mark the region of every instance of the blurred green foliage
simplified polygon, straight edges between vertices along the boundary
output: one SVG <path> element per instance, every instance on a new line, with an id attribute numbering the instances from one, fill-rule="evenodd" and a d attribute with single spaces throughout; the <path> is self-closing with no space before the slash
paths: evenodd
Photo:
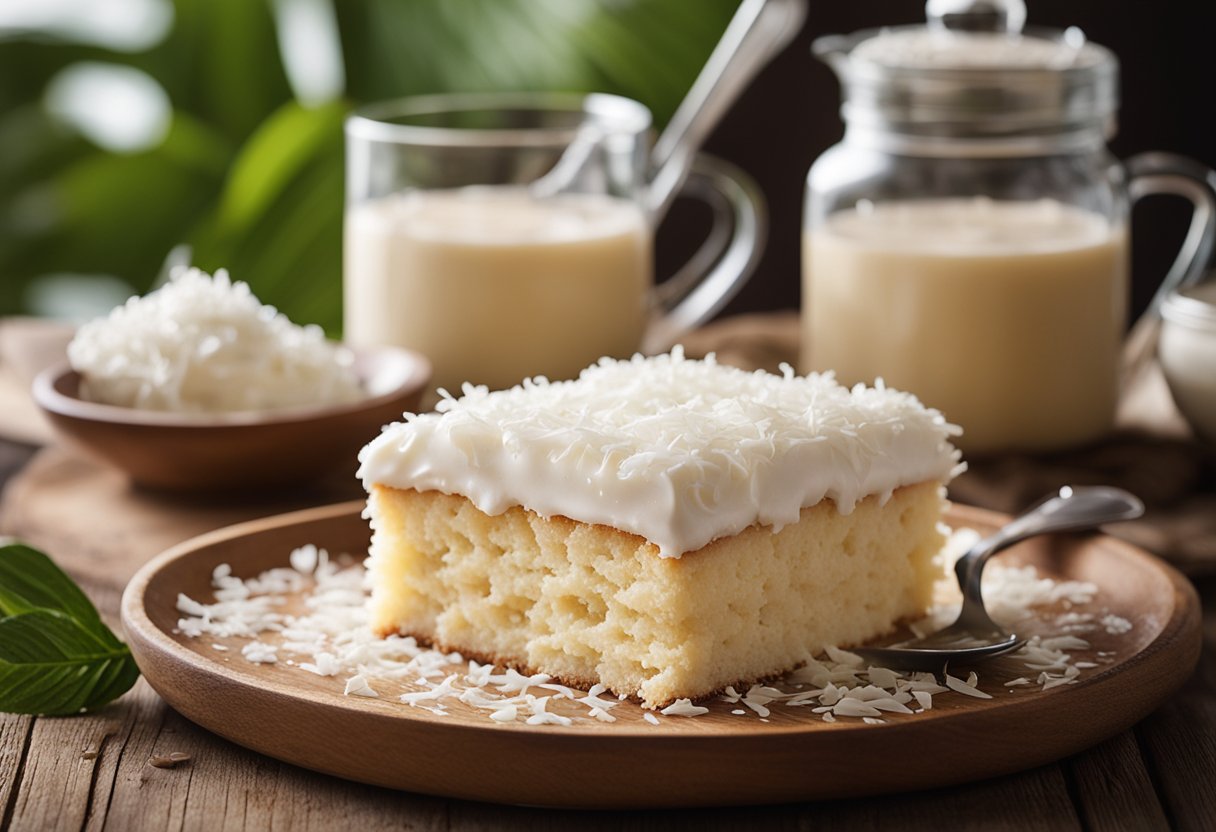
<path id="1" fill-rule="evenodd" d="M 533 90 L 610 91 L 639 99 L 652 108 L 660 125 L 669 118 L 727 24 L 738 0 L 333 0 L 346 77 L 343 100 L 312 107 L 296 102 L 281 58 L 273 0 L 173 0 L 175 19 L 165 39 L 143 52 L 124 52 L 44 38 L 0 39 L 0 315 L 21 311 L 29 284 L 46 274 L 113 274 L 143 292 L 156 280 L 168 252 L 181 242 L 191 246 L 194 264 L 209 270 L 224 267 L 298 322 L 318 322 L 334 335 L 340 330 L 343 116 L 355 104 L 410 94 L 445 91 Z M 47 83 L 65 68 L 84 61 L 123 64 L 145 71 L 163 86 L 172 104 L 171 122 L 162 142 L 139 152 L 118 153 L 99 148 L 49 114 L 43 102 Z"/>

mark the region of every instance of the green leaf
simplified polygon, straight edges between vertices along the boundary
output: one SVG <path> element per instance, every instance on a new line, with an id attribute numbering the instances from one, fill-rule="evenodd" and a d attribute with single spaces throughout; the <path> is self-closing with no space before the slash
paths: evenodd
<path id="1" fill-rule="evenodd" d="M 188 111 L 238 144 L 254 131 L 268 113 L 292 97 L 280 55 L 270 0 L 174 0 L 174 24 L 167 38 L 136 62 L 165 86 L 176 109 Z"/>
<path id="2" fill-rule="evenodd" d="M 31 282 L 55 273 L 114 275 L 141 292 L 150 287 L 171 247 L 192 242 L 196 264 L 211 269 L 226 265 L 264 300 L 301 322 L 320 322 L 333 336 L 340 326 L 342 206 L 340 104 L 309 111 L 294 102 L 280 52 L 273 0 L 173 0 L 173 23 L 165 40 L 145 50 L 126 52 L 44 38 L 8 39 L 0 47 L 0 247 L 0 315 L 23 311 Z M 333 3 L 344 62 L 346 102 L 353 104 L 417 93 L 546 90 L 613 92 L 639 99 L 653 110 L 659 127 L 671 116 L 738 4 L 738 0 L 362 0 Z M 50 117 L 43 105 L 46 84 L 63 68 L 82 61 L 118 63 L 148 72 L 166 91 L 174 109 L 171 130 L 162 145 L 131 156 L 105 152 Z"/>
<path id="3" fill-rule="evenodd" d="M 227 266 L 234 278 L 246 281 L 263 302 L 271 304 L 297 323 L 317 323 L 332 337 L 339 335 L 341 323 L 341 252 L 343 199 L 343 141 L 338 110 L 334 107 L 330 130 L 319 129 L 310 141 L 295 146 L 292 174 L 273 186 L 257 184 L 256 168 L 249 168 L 248 188 L 258 192 L 260 207 L 243 218 L 240 229 L 209 228 L 192 238 L 194 264 L 208 271 Z"/>
<path id="4" fill-rule="evenodd" d="M 739 4 L 736 0 L 388 0 L 364 0 L 358 3 L 335 3 L 346 63 L 349 97 L 360 101 L 423 93 L 511 90 L 611 91 L 638 99 L 652 108 L 659 126 L 666 122 L 693 81 Z"/>
<path id="5" fill-rule="evenodd" d="M 0 547 L 0 616 L 13 616 L 40 609 L 60 612 L 94 632 L 113 636 L 105 626 L 94 606 L 74 582 L 43 553 L 19 542 Z"/>
<path id="6" fill-rule="evenodd" d="M 140 674 L 127 646 L 104 624 L 94 606 L 74 582 L 44 554 L 24 545 L 16 543 L 0 547 L 0 630 L 0 712 L 64 715 L 100 707 L 130 689 Z"/>
<path id="7" fill-rule="evenodd" d="M 220 201 L 218 221 L 224 232 L 242 231 L 260 217 L 324 144 L 332 142 L 341 136 L 346 106 L 336 104 L 308 109 L 292 101 L 281 107 L 264 122 L 243 147 L 233 164 Z"/>
<path id="8" fill-rule="evenodd" d="M 0 618 L 0 710 L 13 713 L 49 715 L 70 715 L 100 707 L 127 691 L 138 679 L 139 671 L 127 647 L 118 642 L 102 624 L 109 638 L 103 640 L 83 624 L 56 609 L 41 609 Z"/>
<path id="9" fill-rule="evenodd" d="M 156 276 L 167 252 L 187 238 L 189 231 L 206 213 L 218 195 L 230 152 L 225 139 L 191 117 L 175 114 L 169 133 L 159 146 L 144 152 L 122 155 L 93 150 L 66 163 L 51 181 L 35 182 L 8 194 L 0 187 L 0 315 L 18 311 L 4 304 L 6 295 L 20 297 L 21 287 L 41 275 L 51 273 L 113 274 L 144 292 Z"/>

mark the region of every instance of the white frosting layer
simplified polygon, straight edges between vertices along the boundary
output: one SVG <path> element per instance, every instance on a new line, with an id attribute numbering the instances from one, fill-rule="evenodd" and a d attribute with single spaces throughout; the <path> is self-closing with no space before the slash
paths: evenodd
<path id="1" fill-rule="evenodd" d="M 510 390 L 494 392 L 466 385 L 463 398 L 442 400 L 437 413 L 414 415 L 388 427 L 360 453 L 360 476 L 368 489 L 374 484 L 463 495 L 491 516 L 517 504 L 545 516 L 563 515 L 577 521 L 605 525 L 642 536 L 658 546 L 663 556 L 675 557 L 758 523 L 778 528 L 798 521 L 801 509 L 829 497 L 844 514 L 870 494 L 886 499 L 896 487 L 932 480 L 947 482 L 959 468 L 959 454 L 948 439 L 959 431 L 911 395 L 881 388 L 843 388 L 830 375 L 799 377 L 786 367 L 784 376 L 720 366 L 712 359 L 689 361 L 678 347 L 672 354 L 621 361 L 602 359 L 571 382 L 528 381 Z"/>

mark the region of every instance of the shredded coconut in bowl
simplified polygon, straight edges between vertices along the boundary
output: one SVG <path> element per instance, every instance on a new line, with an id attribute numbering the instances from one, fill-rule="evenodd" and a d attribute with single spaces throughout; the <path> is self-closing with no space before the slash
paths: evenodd
<path id="1" fill-rule="evenodd" d="M 165 285 L 143 297 L 133 297 L 108 315 L 82 325 L 67 350 L 71 366 L 82 375 L 81 396 L 93 402 L 147 410 L 201 413 L 275 410 L 315 404 L 341 404 L 365 397 L 354 369 L 352 352 L 327 340 L 319 326 L 297 326 L 272 307 L 261 304 L 245 282 L 232 282 L 224 269 L 211 276 L 198 269 L 178 268 Z"/>

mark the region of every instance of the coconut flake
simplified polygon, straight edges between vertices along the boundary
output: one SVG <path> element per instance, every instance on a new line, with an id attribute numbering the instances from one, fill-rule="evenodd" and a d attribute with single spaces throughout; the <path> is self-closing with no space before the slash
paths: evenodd
<path id="1" fill-rule="evenodd" d="M 685 698 L 678 699 L 673 703 L 660 711 L 661 714 L 671 716 L 695 717 L 709 712 L 708 708 L 701 706 L 693 705 L 690 699 Z"/>
<path id="2" fill-rule="evenodd" d="M 344 692 L 344 695 L 353 695 L 373 698 L 379 697 L 379 693 L 372 688 L 365 677 L 359 673 L 346 680 Z"/>
<path id="3" fill-rule="evenodd" d="M 81 325 L 67 349 L 69 362 L 82 376 L 81 393 L 86 399 L 111 405 L 147 410 L 201 413 L 256 411 L 357 401 L 365 396 L 354 368 L 354 357 L 350 350 L 327 340 L 322 330 L 314 325 L 298 327 L 272 307 L 261 304 L 245 283 L 231 281 L 223 269 L 212 277 L 195 268 L 175 267 L 167 283 L 143 297 L 134 297 L 105 316 Z"/>
<path id="4" fill-rule="evenodd" d="M 277 662 L 276 648 L 272 645 L 259 641 L 254 641 L 243 646 L 241 652 L 243 657 L 251 663 L 264 663 L 271 664 Z"/>
<path id="5" fill-rule="evenodd" d="M 849 667 L 859 667 L 865 662 L 862 658 L 856 654 L 840 649 L 833 645 L 829 645 L 824 648 L 827 656 L 835 663 Z"/>
<path id="6" fill-rule="evenodd" d="M 947 687 L 959 693 L 976 698 L 989 699 L 993 697 L 974 686 L 974 680 L 964 681 L 946 673 L 945 678 Z M 974 677 L 975 673 L 970 675 Z"/>

